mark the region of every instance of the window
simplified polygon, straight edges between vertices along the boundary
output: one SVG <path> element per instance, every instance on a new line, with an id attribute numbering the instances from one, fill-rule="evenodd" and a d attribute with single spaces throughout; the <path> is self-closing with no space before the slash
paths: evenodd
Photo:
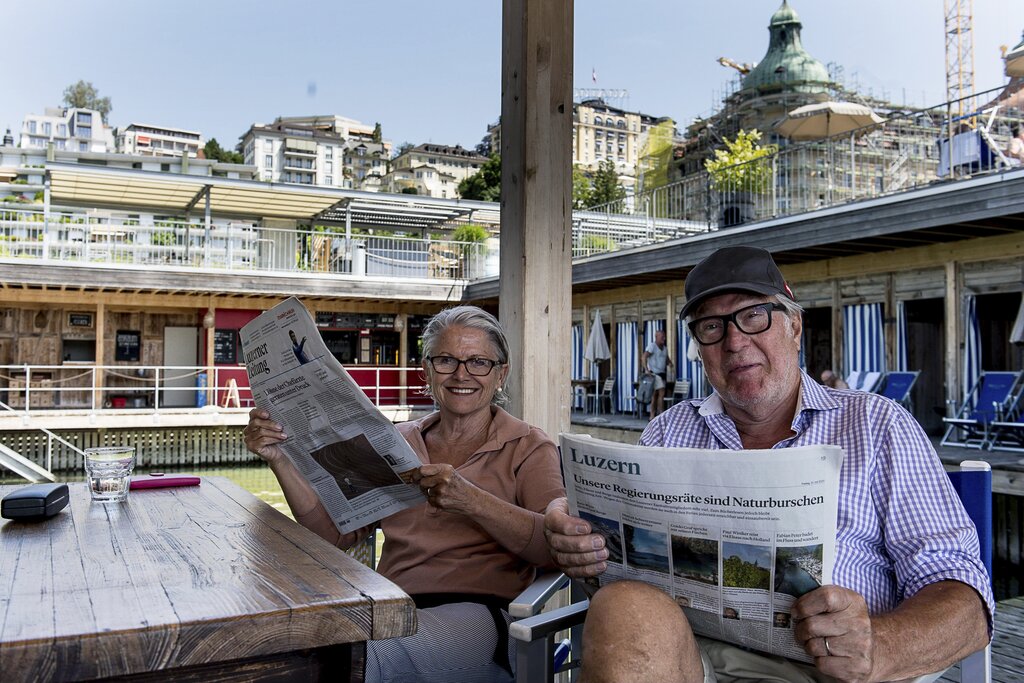
<path id="1" fill-rule="evenodd" d="M 91 138 L 92 136 L 91 127 L 87 127 L 79 126 L 77 130 L 78 132 L 78 137 Z"/>
<path id="2" fill-rule="evenodd" d="M 161 164 L 161 171 L 164 172 L 170 172 L 171 168 L 169 163 L 165 163 L 167 164 Z"/>
<path id="3" fill-rule="evenodd" d="M 331 161 L 326 161 L 325 164 L 325 169 L 326 173 L 333 173 L 333 162 Z"/>
<path id="4" fill-rule="evenodd" d="M 37 122 L 35 121 L 31 121 L 31 119 L 28 123 L 28 130 L 29 134 L 35 134 L 37 131 Z"/>
<path id="5" fill-rule="evenodd" d="M 594 124 L 597 125 L 603 125 L 603 121 L 601 117 L 599 116 L 595 116 L 594 119 Z"/>
<path id="6" fill-rule="evenodd" d="M 91 113 L 83 112 L 79 112 L 77 116 L 77 122 L 79 126 L 84 125 L 91 125 L 92 121 Z"/>
<path id="7" fill-rule="evenodd" d="M 62 150 L 66 149 L 66 141 L 63 139 L 56 139 L 55 144 L 56 148 Z"/>
<path id="8" fill-rule="evenodd" d="M 265 158 L 264 166 L 269 169 L 273 169 L 273 155 L 267 154 Z"/>
<path id="9" fill-rule="evenodd" d="M 333 159 L 333 147 L 329 146 L 328 145 L 325 149 L 325 158 L 328 159 Z"/>
<path id="10" fill-rule="evenodd" d="M 328 185 L 333 185 L 333 176 L 329 175 L 328 174 L 325 178 L 325 183 Z"/>
<path id="11" fill-rule="evenodd" d="M 88 143 L 80 140 L 79 145 L 79 151 L 82 152 L 87 152 L 88 150 Z"/>
<path id="12" fill-rule="evenodd" d="M 43 134 L 47 136 L 51 135 L 52 129 L 52 124 L 49 122 L 44 122 L 42 128 Z"/>
<path id="13" fill-rule="evenodd" d="M 366 147 L 360 147 L 358 148 L 357 149 L 357 155 L 360 156 L 364 156 L 366 151 Z"/>
<path id="14" fill-rule="evenodd" d="M 67 137 L 67 124 L 63 123 L 59 123 L 57 127 L 57 135 L 63 137 Z"/>

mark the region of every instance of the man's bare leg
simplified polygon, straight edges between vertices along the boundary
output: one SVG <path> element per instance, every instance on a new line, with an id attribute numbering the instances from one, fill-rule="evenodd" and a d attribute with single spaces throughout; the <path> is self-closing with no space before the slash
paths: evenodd
<path id="1" fill-rule="evenodd" d="M 582 680 L 586 683 L 676 683 L 702 683 L 704 676 L 700 653 L 682 609 L 666 593 L 642 583 L 630 581 L 619 581 L 602 588 L 591 601 L 583 632 Z"/>
<path id="2" fill-rule="evenodd" d="M 653 393 L 652 401 L 650 405 L 650 413 L 651 419 L 663 412 L 664 412 L 664 401 L 665 389 L 656 389 Z"/>

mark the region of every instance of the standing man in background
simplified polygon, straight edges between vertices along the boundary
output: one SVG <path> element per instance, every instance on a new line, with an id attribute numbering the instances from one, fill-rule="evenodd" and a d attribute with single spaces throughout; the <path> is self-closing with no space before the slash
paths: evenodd
<path id="1" fill-rule="evenodd" d="M 642 358 L 642 369 L 656 376 L 654 391 L 650 406 L 650 418 L 652 419 L 664 411 L 664 400 L 667 383 L 667 368 L 672 366 L 672 362 L 667 353 L 665 331 L 655 331 L 655 339 L 647 345 Z"/>

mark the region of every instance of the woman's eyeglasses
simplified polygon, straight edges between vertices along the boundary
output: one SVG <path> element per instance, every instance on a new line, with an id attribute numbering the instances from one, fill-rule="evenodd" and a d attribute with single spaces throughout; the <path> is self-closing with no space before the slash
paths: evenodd
<path id="1" fill-rule="evenodd" d="M 500 362 L 485 358 L 477 357 L 473 357 L 462 360 L 449 356 L 432 356 L 427 359 L 434 371 L 440 374 L 454 374 L 457 370 L 460 364 L 465 366 L 466 370 L 470 375 L 479 376 L 485 376 L 489 374 L 495 366 L 503 365 Z"/>
<path id="2" fill-rule="evenodd" d="M 742 308 L 728 315 L 702 317 L 689 323 L 688 328 L 696 340 L 702 345 L 709 345 L 717 343 L 724 339 L 729 321 L 734 323 L 741 332 L 749 335 L 753 335 L 765 332 L 771 327 L 773 311 L 786 311 L 782 304 L 767 302 Z"/>

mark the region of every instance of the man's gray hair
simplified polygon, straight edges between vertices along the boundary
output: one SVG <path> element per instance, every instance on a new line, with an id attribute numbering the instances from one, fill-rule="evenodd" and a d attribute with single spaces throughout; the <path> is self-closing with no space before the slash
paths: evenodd
<path id="1" fill-rule="evenodd" d="M 485 333 L 496 349 L 497 355 L 496 361 L 507 366 L 510 352 L 507 338 L 498 320 L 493 315 L 478 307 L 469 305 L 463 305 L 442 310 L 430 319 L 422 333 L 422 347 L 424 359 L 433 356 L 436 346 L 444 332 L 453 327 L 463 327 L 480 330 Z M 491 404 L 505 406 L 510 399 L 505 387 L 501 386 L 492 398 Z M 423 392 L 432 396 L 429 382 Z"/>

